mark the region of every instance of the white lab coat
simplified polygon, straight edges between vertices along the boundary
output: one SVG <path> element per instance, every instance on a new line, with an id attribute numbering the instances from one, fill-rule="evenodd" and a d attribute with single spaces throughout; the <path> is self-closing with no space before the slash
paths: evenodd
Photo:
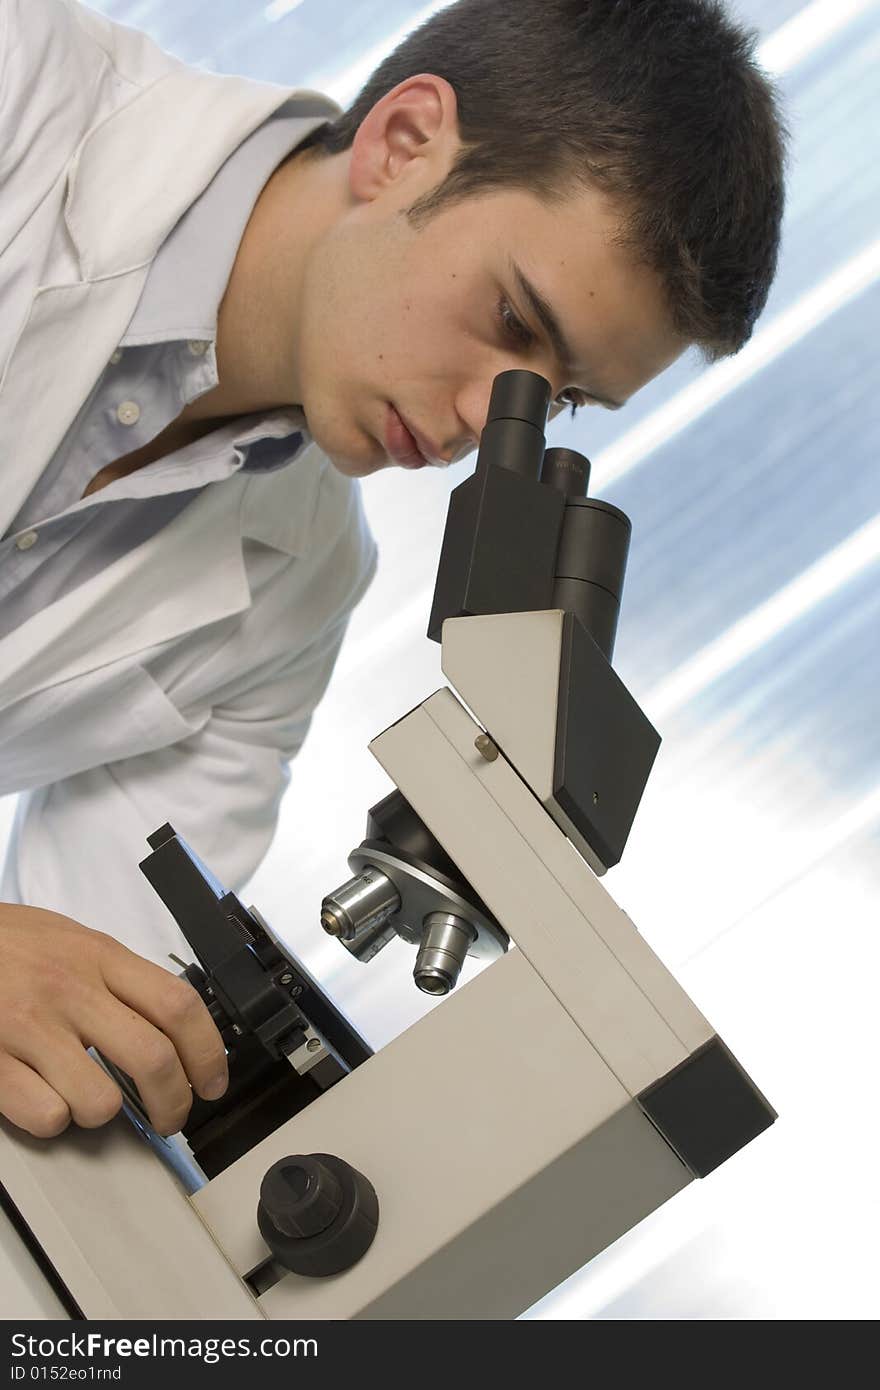
<path id="1" fill-rule="evenodd" d="M 170 819 L 231 888 L 248 879 L 270 843 L 289 759 L 298 749 L 330 673 L 350 609 L 370 580 L 375 556 L 356 488 L 313 446 L 290 466 L 265 476 L 237 475 L 210 486 L 158 535 L 34 616 L 0 642 L 0 794 L 22 791 L 0 892 L 0 901 L 20 901 L 64 912 L 163 963 L 182 938 L 137 869 L 148 833 Z M 161 241 L 233 150 L 291 94 L 286 88 L 188 69 L 141 35 L 66 0 L 0 0 L 0 531 L 7 529 L 123 335 Z"/>

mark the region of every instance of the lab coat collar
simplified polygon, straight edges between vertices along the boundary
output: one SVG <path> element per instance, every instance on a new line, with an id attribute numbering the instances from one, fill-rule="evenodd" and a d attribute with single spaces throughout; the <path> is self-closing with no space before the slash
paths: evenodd
<path id="1" fill-rule="evenodd" d="M 83 279 L 92 281 L 134 269 L 150 259 L 176 222 L 205 188 L 234 149 L 283 104 L 303 120 L 303 137 L 322 120 L 332 119 L 339 109 L 330 99 L 313 92 L 293 92 L 280 86 L 180 67 L 169 72 L 87 134 L 69 169 L 65 221 L 78 256 Z M 168 158 L 157 171 L 162 193 L 157 197 L 157 177 L 145 176 L 143 164 L 167 150 Z"/>

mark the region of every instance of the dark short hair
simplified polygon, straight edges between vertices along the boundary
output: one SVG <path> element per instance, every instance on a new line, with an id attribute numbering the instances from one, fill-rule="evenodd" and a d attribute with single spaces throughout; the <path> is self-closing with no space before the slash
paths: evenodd
<path id="1" fill-rule="evenodd" d="M 360 123 L 380 98 L 408 77 L 425 71 L 446 79 L 455 90 L 462 147 L 446 179 L 407 211 L 416 225 L 456 200 L 503 187 L 525 188 L 549 202 L 560 202 L 579 186 L 597 186 L 612 196 L 624 212 L 619 240 L 661 275 L 675 329 L 712 360 L 740 350 L 764 306 L 775 271 L 784 198 L 785 133 L 773 87 L 754 61 L 754 35 L 735 24 L 716 0 L 459 0 L 426 21 L 382 62 L 346 113 L 316 131 L 309 143 L 332 155 L 350 147 Z"/>

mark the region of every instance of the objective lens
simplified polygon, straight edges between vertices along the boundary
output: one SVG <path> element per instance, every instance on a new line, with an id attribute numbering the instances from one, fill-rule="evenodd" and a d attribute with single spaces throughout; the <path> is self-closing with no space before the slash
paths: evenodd
<path id="1" fill-rule="evenodd" d="M 414 971 L 414 981 L 421 991 L 434 995 L 443 995 L 450 992 L 456 984 L 469 949 L 476 937 L 476 932 L 469 922 L 451 913 L 439 912 L 429 914 L 425 919 L 422 945 L 417 956 Z"/>
<path id="2" fill-rule="evenodd" d="M 363 873 L 350 880 L 323 900 L 321 908 L 321 925 L 328 934 L 337 937 L 355 957 L 364 962 L 370 960 L 396 933 L 388 921 L 401 907 L 400 897 L 392 882 L 376 868 L 368 867 Z"/>

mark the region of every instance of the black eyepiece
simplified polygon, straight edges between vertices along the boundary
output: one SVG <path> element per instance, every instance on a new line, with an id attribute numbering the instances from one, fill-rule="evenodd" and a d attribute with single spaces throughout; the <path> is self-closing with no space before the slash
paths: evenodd
<path id="1" fill-rule="evenodd" d="M 509 370 L 498 375 L 494 381 L 486 423 L 502 419 L 517 419 L 527 422 L 543 433 L 551 400 L 551 388 L 546 379 L 535 373 L 524 370 Z"/>

